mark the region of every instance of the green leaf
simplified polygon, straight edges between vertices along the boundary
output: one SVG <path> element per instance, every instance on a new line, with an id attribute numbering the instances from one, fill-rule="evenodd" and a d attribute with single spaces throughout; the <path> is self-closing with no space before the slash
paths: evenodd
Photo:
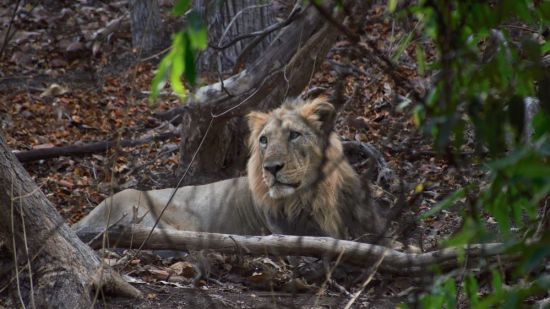
<path id="1" fill-rule="evenodd" d="M 542 200 L 548 196 L 549 193 L 550 195 L 550 181 L 539 190 L 535 193 L 531 199 L 530 203 L 534 205 L 536 205 Z"/>
<path id="2" fill-rule="evenodd" d="M 158 69 L 152 82 L 152 89 L 151 93 L 149 97 L 149 101 L 152 105 L 158 96 L 159 93 L 165 86 L 169 68 L 171 64 L 172 60 L 171 54 L 168 54 L 161 62 Z"/>
<path id="3" fill-rule="evenodd" d="M 429 107 L 434 107 L 438 104 L 436 104 L 440 97 L 440 94 L 441 92 L 439 87 L 435 87 L 437 88 L 432 89 L 428 95 L 426 101 L 426 105 Z"/>
<path id="4" fill-rule="evenodd" d="M 550 179 L 550 164 L 542 162 L 538 162 L 534 160 L 526 160 L 517 164 L 516 169 L 516 173 L 519 175 L 530 178 L 543 178 Z"/>
<path id="5" fill-rule="evenodd" d="M 453 236 L 445 242 L 447 246 L 459 247 L 467 244 L 471 242 L 475 237 L 478 233 L 478 227 L 474 221 L 470 218 L 466 218 L 463 227 L 460 232 L 459 232 Z"/>
<path id="6" fill-rule="evenodd" d="M 185 76 L 186 78 L 192 86 L 195 85 L 196 79 L 195 56 L 194 50 L 192 48 L 190 41 L 189 36 L 185 36 L 184 39 L 185 44 L 184 45 L 184 54 L 185 68 L 186 68 L 185 72 Z"/>
<path id="7" fill-rule="evenodd" d="M 473 276 L 470 272 L 465 279 L 464 284 L 464 288 L 468 297 L 470 302 L 470 306 L 474 307 L 478 304 L 479 300 L 478 293 L 477 295 L 478 289 L 478 287 L 477 282 L 474 276 Z"/>
<path id="8" fill-rule="evenodd" d="M 409 32 L 405 38 L 401 40 L 401 41 L 395 53 L 392 57 L 392 61 L 395 62 L 400 58 L 402 54 L 409 44 L 413 38 L 414 32 Z"/>
<path id="9" fill-rule="evenodd" d="M 388 0 L 388 2 L 387 6 L 388 12 L 393 13 L 395 10 L 397 6 L 398 1 L 396 0 Z"/>
<path id="10" fill-rule="evenodd" d="M 502 278 L 499 272 L 495 269 L 491 269 L 492 275 L 492 287 L 494 291 L 495 294 L 499 295 L 503 293 L 502 284 L 503 283 Z"/>
<path id="11" fill-rule="evenodd" d="M 455 281 L 451 278 L 449 278 L 445 283 L 444 288 L 444 292 L 445 298 L 446 308 L 455 308 L 456 306 L 456 285 Z"/>
<path id="12" fill-rule="evenodd" d="M 533 126 L 535 133 L 533 138 L 538 139 L 547 134 L 550 132 L 550 115 L 546 114 L 544 111 L 540 111 L 534 116 L 533 121 Z"/>
<path id="13" fill-rule="evenodd" d="M 416 127 L 420 127 L 424 118 L 424 108 L 420 105 L 416 105 L 413 110 L 413 123 L 414 123 Z"/>
<path id="14" fill-rule="evenodd" d="M 207 32 L 205 28 L 202 28 L 197 31 L 193 30 L 189 30 L 188 33 L 190 38 L 190 42 L 192 47 L 197 50 L 203 50 L 207 48 L 208 44 L 208 36 Z"/>
<path id="15" fill-rule="evenodd" d="M 207 48 L 208 44 L 208 35 L 206 27 L 205 27 L 201 17 L 196 11 L 191 11 L 187 18 L 187 26 L 186 30 L 189 36 L 190 42 L 193 48 L 199 50 L 203 50 Z"/>
<path id="16" fill-rule="evenodd" d="M 528 208 L 528 203 L 525 199 L 521 199 L 519 200 L 513 201 L 511 205 L 511 213 L 514 221 L 516 225 L 521 226 L 522 226 L 522 218 L 523 212 Z"/>
<path id="17" fill-rule="evenodd" d="M 495 197 L 491 207 L 490 212 L 495 218 L 497 220 L 500 231 L 505 235 L 507 235 L 511 232 L 509 230 L 510 226 L 509 207 L 506 203 L 504 196 L 502 194 Z"/>
<path id="18" fill-rule="evenodd" d="M 186 93 L 185 88 L 181 81 L 180 77 L 184 73 L 186 68 L 185 64 L 183 60 L 184 52 L 181 48 L 177 48 L 175 54 L 174 52 L 174 57 L 171 70 L 170 79 L 171 85 L 174 92 L 182 99 L 185 97 Z"/>
<path id="19" fill-rule="evenodd" d="M 424 76 L 426 72 L 426 65 L 424 51 L 419 47 L 421 46 L 417 45 L 415 51 L 416 56 L 416 60 L 417 68 L 419 75 Z"/>
<path id="20" fill-rule="evenodd" d="M 537 267 L 543 264 L 546 259 L 550 253 L 550 246 L 545 245 L 547 246 L 538 246 L 532 250 L 531 254 L 527 255 L 527 259 L 521 264 L 522 273 L 530 272 L 531 271 Z"/>
<path id="21" fill-rule="evenodd" d="M 541 47 L 539 43 L 532 39 L 527 38 L 523 40 L 522 45 L 522 53 L 526 55 L 528 60 L 539 61 L 541 57 Z"/>
<path id="22" fill-rule="evenodd" d="M 190 4 L 190 0 L 178 0 L 178 1 L 172 10 L 171 13 L 173 16 L 179 16 L 185 13 L 189 8 Z"/>
<path id="23" fill-rule="evenodd" d="M 550 2 L 548 1 L 541 1 L 543 2 L 539 4 L 539 10 L 538 10 L 542 18 L 542 20 L 544 20 L 546 24 L 548 24 L 550 20 Z"/>
<path id="24" fill-rule="evenodd" d="M 512 166 L 516 165 L 519 161 L 525 158 L 528 154 L 528 150 L 524 148 L 519 149 L 512 152 L 507 156 L 499 160 L 496 160 L 487 164 L 488 167 L 495 171 L 503 169 Z"/>

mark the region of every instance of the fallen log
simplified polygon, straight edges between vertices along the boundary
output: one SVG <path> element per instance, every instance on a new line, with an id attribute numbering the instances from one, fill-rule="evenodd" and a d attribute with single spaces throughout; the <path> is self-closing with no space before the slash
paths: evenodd
<path id="1" fill-rule="evenodd" d="M 37 149 L 25 151 L 13 151 L 14 154 L 20 162 L 29 162 L 46 159 L 50 159 L 62 156 L 80 156 L 103 152 L 118 145 L 121 147 L 130 147 L 150 143 L 156 141 L 163 141 L 180 135 L 174 132 L 167 132 L 156 135 L 153 135 L 142 139 L 132 140 L 119 140 L 121 141 L 114 140 L 95 142 L 78 145 L 73 145 L 57 147 Z"/>
<path id="2" fill-rule="evenodd" d="M 379 270 L 406 276 L 421 273 L 429 273 L 434 270 L 432 266 L 437 266 L 442 269 L 456 268 L 460 266 L 459 257 L 463 251 L 468 258 L 470 265 L 476 259 L 504 254 L 506 248 L 503 244 L 497 243 L 477 244 L 462 248 L 449 248 L 420 254 L 401 252 L 393 249 L 378 245 L 336 239 L 328 237 L 294 236 L 286 235 L 248 236 L 160 229 L 156 229 L 150 234 L 150 228 L 133 226 L 115 225 L 107 231 L 108 237 L 107 246 L 126 248 L 138 248 L 143 244 L 142 249 L 155 250 L 191 250 L 212 249 L 222 253 L 283 256 L 298 256 L 327 257 L 363 267 L 370 267 L 382 258 Z M 82 228 L 76 232 L 78 237 L 95 249 L 102 248 L 103 244 L 102 230 Z"/>

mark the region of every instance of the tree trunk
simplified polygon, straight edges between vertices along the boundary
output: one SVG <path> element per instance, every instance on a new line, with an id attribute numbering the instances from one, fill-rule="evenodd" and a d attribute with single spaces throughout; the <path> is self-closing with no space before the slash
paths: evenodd
<path id="1" fill-rule="evenodd" d="M 268 2 L 255 0 L 234 0 L 230 1 L 204 0 L 193 0 L 193 6 L 201 15 L 208 30 L 208 38 L 210 46 L 221 46 L 229 42 L 237 36 L 262 30 L 275 23 L 272 4 Z M 199 57 L 197 64 L 198 71 L 201 76 L 210 75 L 206 76 L 210 80 L 218 80 L 218 71 L 225 77 L 227 72 L 231 72 L 239 56 L 242 52 L 255 38 L 249 38 L 240 41 L 220 51 L 211 47 L 202 53 Z M 270 34 L 263 38 L 260 43 L 253 48 L 247 55 L 247 64 L 255 61 L 261 53 L 268 46 L 274 34 Z"/>
<path id="2" fill-rule="evenodd" d="M 43 193 L 39 189 L 6 145 L 2 135 L 0 133 L 0 239 L 7 247 L 12 258 L 8 273 L 0 273 L 1 286 L 10 285 L 15 307 L 21 307 L 20 302 L 39 308 L 86 308 L 91 306 L 90 288 L 97 279 L 96 274 L 101 268 L 100 260 L 92 250 L 78 239 L 71 229 L 67 226 Z"/>
<path id="3" fill-rule="evenodd" d="M 241 116 L 252 110 L 269 110 L 279 105 L 288 97 L 297 96 L 306 87 L 317 68 L 323 61 L 328 51 L 335 41 L 338 33 L 312 6 L 300 7 L 293 22 L 279 32 L 259 59 L 238 74 L 224 80 L 223 85 L 218 83 L 200 88 L 189 100 L 187 105 L 182 109 L 181 142 L 181 173 L 191 166 L 187 175 L 179 185 L 184 185 L 205 183 L 238 176 L 244 169 L 248 152 L 244 142 L 248 130 Z M 359 13 L 361 19 L 366 14 L 365 1 L 349 1 L 350 11 Z M 327 1 L 333 8 L 334 3 Z M 200 149 L 196 154 L 200 144 Z"/>
<path id="4" fill-rule="evenodd" d="M 131 21 L 132 41 L 133 47 L 139 51 L 141 56 L 147 56 L 168 46 L 169 42 L 166 34 L 164 30 L 164 26 L 161 20 L 158 2 L 157 0 L 130 0 Z"/>

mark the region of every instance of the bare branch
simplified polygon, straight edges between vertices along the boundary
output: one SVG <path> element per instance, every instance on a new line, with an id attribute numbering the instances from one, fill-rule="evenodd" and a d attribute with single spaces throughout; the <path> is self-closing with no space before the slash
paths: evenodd
<path id="1" fill-rule="evenodd" d="M 95 153 L 104 152 L 116 146 L 125 147 L 130 147 L 144 144 L 156 141 L 161 141 L 176 137 L 179 135 L 174 132 L 167 132 L 136 140 L 115 140 L 95 142 L 79 145 L 75 145 L 29 150 L 30 151 L 13 152 L 20 162 L 29 162 L 38 160 L 55 158 L 61 156 L 68 156 L 85 155 Z"/>
<path id="2" fill-rule="evenodd" d="M 380 263 L 380 270 L 403 275 L 409 275 L 431 272 L 431 266 L 437 265 L 446 268 L 453 268 L 459 266 L 459 257 L 463 251 L 471 259 L 490 257 L 505 253 L 505 246 L 500 243 L 477 244 L 462 248 L 450 248 L 419 254 L 401 252 L 387 247 L 325 237 L 279 235 L 259 236 L 247 236 L 224 234 L 157 229 L 151 232 L 151 228 L 143 227 L 118 225 L 108 230 L 108 238 L 121 247 L 129 248 L 133 244 L 142 242 L 148 239 L 140 249 L 160 250 L 193 250 L 212 249 L 220 252 L 231 253 L 242 252 L 241 248 L 245 246 L 250 254 L 262 255 L 267 254 L 278 256 L 292 255 L 297 256 L 328 257 L 335 259 L 340 255 L 342 261 L 361 266 L 370 266 L 384 258 Z M 75 233 L 84 241 L 88 241 L 104 231 L 100 229 L 93 229 L 83 228 Z M 101 248 L 102 242 L 97 240 L 90 244 L 92 248 Z"/>
<path id="3" fill-rule="evenodd" d="M 221 45 L 220 44 L 216 45 L 208 45 L 212 48 L 218 50 L 222 50 L 227 48 L 242 40 L 249 38 L 258 36 L 263 39 L 263 38 L 271 33 L 284 27 L 288 25 L 298 17 L 298 15 L 302 10 L 300 6 L 296 6 L 294 10 L 290 14 L 287 19 L 279 23 L 274 24 L 269 26 L 262 30 L 256 31 L 235 37 L 229 42 L 225 44 Z"/>
<path id="4" fill-rule="evenodd" d="M 225 29 L 220 38 L 218 42 L 217 47 L 220 47 L 221 44 L 229 31 L 233 25 L 236 21 L 245 11 L 253 9 L 259 9 L 273 5 L 270 3 L 266 4 L 258 5 L 252 5 L 244 8 L 235 14 Z"/>

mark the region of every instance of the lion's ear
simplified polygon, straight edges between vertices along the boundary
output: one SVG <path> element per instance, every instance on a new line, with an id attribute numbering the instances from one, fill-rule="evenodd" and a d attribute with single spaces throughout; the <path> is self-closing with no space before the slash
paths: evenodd
<path id="1" fill-rule="evenodd" d="M 251 132 L 255 131 L 263 127 L 266 123 L 268 119 L 269 115 L 265 113 L 259 112 L 252 112 L 247 115 L 248 123 L 249 128 Z"/>
<path id="2" fill-rule="evenodd" d="M 325 97 L 320 97 L 322 98 L 317 98 L 302 107 L 301 115 L 311 123 L 316 125 L 318 129 L 322 130 L 323 132 L 328 133 L 332 130 L 336 114 L 335 106 L 328 102 Z"/>

